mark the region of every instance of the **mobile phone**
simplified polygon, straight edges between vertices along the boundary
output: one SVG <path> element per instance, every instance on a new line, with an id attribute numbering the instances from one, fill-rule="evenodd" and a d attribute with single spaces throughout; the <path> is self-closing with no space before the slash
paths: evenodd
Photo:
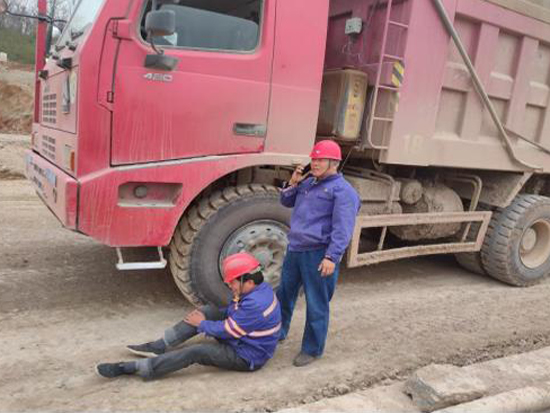
<path id="1" fill-rule="evenodd" d="M 303 169 L 302 175 L 303 173 L 304 177 L 306 175 L 309 173 L 310 173 L 311 169 L 311 164 L 307 164 Z"/>

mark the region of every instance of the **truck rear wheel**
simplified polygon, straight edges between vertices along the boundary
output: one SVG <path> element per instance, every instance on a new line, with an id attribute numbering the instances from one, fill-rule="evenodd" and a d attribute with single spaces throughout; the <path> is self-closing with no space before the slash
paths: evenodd
<path id="1" fill-rule="evenodd" d="M 279 204 L 279 189 L 269 185 L 252 184 L 223 189 L 203 198 L 186 213 L 180 222 L 170 245 L 170 266 L 175 282 L 185 297 L 196 306 L 209 302 L 218 305 L 226 305 L 230 297 L 230 292 L 223 282 L 221 272 L 221 261 L 228 255 L 241 251 L 252 252 L 262 264 L 266 280 L 274 286 L 278 285 L 287 243 L 286 235 L 288 231 L 291 211 Z"/>
<path id="2" fill-rule="evenodd" d="M 487 275 L 487 273 L 483 267 L 481 256 L 481 251 L 472 252 L 456 253 L 455 256 L 456 261 L 465 269 L 471 272 L 481 275 Z M 465 241 L 471 242 L 476 240 L 477 236 L 481 223 L 477 222 L 473 222 L 470 229 Z M 479 205 L 477 209 L 479 211 L 489 211 L 489 208 L 481 205 Z"/>
<path id="3" fill-rule="evenodd" d="M 459 265 L 465 269 L 471 272 L 481 275 L 487 275 L 483 267 L 480 250 L 475 252 L 456 253 L 455 258 Z M 466 238 L 466 241 L 474 241 L 478 230 L 481 224 L 478 223 L 473 223 L 471 229 Z"/>
<path id="4" fill-rule="evenodd" d="M 495 211 L 489 225 L 481 252 L 482 263 L 485 270 L 490 276 L 506 283 L 516 286 L 528 286 L 538 283 L 550 273 L 550 198 L 536 195 L 521 194 L 506 208 Z"/>

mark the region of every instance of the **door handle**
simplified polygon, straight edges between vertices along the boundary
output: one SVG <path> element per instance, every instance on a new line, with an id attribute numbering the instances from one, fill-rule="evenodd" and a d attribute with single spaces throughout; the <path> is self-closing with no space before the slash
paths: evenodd
<path id="1" fill-rule="evenodd" d="M 258 124 L 239 123 L 235 123 L 233 127 L 233 131 L 235 135 L 245 136 L 266 137 L 267 129 L 266 125 Z"/>

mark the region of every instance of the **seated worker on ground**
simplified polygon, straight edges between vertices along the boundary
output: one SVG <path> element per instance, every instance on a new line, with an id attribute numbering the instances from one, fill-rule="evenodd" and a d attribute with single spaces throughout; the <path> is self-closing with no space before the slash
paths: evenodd
<path id="1" fill-rule="evenodd" d="M 274 354 L 278 342 L 281 325 L 280 305 L 270 285 L 264 279 L 259 262 L 249 253 L 238 253 L 225 258 L 222 266 L 225 283 L 231 288 L 234 297 L 233 301 L 228 307 L 218 308 L 208 305 L 187 315 L 184 320 L 165 331 L 163 338 L 140 345 L 132 345 L 126 346 L 132 353 L 148 357 L 137 361 L 98 364 L 95 369 L 102 377 L 113 378 L 122 375 L 131 375 L 135 374 L 148 379 L 155 378 L 187 367 L 195 363 L 207 366 L 215 366 L 223 369 L 239 371 L 254 371 L 260 369 Z M 195 344 L 178 349 L 174 348 L 200 332 L 215 338 L 216 342 Z"/>

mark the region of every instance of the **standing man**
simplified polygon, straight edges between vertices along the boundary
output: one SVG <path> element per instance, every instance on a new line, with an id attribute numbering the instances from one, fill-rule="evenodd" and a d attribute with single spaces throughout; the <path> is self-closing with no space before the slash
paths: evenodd
<path id="1" fill-rule="evenodd" d="M 138 361 L 99 364 L 96 368 L 100 375 L 107 378 L 135 374 L 148 379 L 155 378 L 187 367 L 196 363 L 203 365 L 238 371 L 254 371 L 260 369 L 273 355 L 278 342 L 281 325 L 280 306 L 270 285 L 264 281 L 259 261 L 253 256 L 247 253 L 237 253 L 226 258 L 223 263 L 224 280 L 233 292 L 234 300 L 228 307 L 220 309 L 213 306 L 206 306 L 189 314 L 179 323 L 165 331 L 163 338 L 144 344 L 127 346 L 128 350 L 137 355 L 149 357 Z M 216 342 L 196 344 L 179 349 L 175 348 L 185 341 L 201 332 L 216 339 Z"/>
<path id="2" fill-rule="evenodd" d="M 281 193 L 281 202 L 285 207 L 293 208 L 290 231 L 288 236 L 289 244 L 282 271 L 282 280 L 277 294 L 281 304 L 282 320 L 281 340 L 286 338 L 300 287 L 303 286 L 307 304 L 305 329 L 300 353 L 295 357 L 293 364 L 298 367 L 307 365 L 321 357 L 324 351 L 329 321 L 329 303 L 335 290 L 339 269 L 339 264 L 352 236 L 355 224 L 355 219 L 360 207 L 360 200 L 357 193 L 337 170 L 342 159 L 340 145 L 328 139 L 317 143 L 311 153 L 311 177 L 303 176 L 303 167 L 296 168 L 288 185 Z"/>

